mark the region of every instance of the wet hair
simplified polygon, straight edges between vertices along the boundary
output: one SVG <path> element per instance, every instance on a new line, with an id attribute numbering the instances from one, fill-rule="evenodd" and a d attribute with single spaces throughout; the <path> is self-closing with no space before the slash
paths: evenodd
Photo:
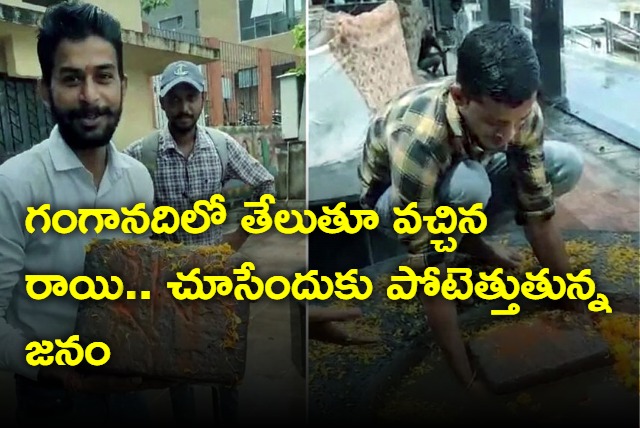
<path id="1" fill-rule="evenodd" d="M 122 79 L 124 75 L 123 66 L 123 45 L 121 37 L 121 27 L 119 21 L 96 5 L 74 1 L 66 1 L 47 8 L 40 24 L 37 39 L 37 52 L 44 83 L 48 86 L 50 85 L 54 66 L 54 58 L 58 47 L 63 40 L 81 41 L 91 36 L 97 36 L 109 42 L 114 48 L 116 52 L 118 73 Z"/>
<path id="2" fill-rule="evenodd" d="M 540 87 L 540 67 L 537 54 L 527 34 L 517 27 L 509 23 L 488 23 L 469 32 L 458 49 L 457 73 L 456 77 L 464 94 L 469 98 L 477 101 L 486 96 L 500 103 L 515 107 L 530 99 Z"/>

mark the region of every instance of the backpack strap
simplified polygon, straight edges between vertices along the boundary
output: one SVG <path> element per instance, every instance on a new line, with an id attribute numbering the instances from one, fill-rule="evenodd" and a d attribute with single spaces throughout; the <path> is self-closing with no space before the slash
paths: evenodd
<path id="1" fill-rule="evenodd" d="M 214 128 L 206 127 L 206 131 L 212 140 L 215 146 L 221 162 L 222 168 L 222 183 L 224 183 L 226 176 L 229 155 L 228 153 L 227 138 L 227 134 L 224 133 Z"/>
<path id="2" fill-rule="evenodd" d="M 155 174 L 157 167 L 157 160 L 160 141 L 160 131 L 157 130 L 138 141 L 142 142 L 141 143 L 141 156 L 140 160 L 145 166 L 148 170 L 150 174 L 152 179 L 155 183 Z"/>

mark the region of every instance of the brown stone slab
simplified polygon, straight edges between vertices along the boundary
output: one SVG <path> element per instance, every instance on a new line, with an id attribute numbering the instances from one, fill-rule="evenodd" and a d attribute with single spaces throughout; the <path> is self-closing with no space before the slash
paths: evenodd
<path id="1" fill-rule="evenodd" d="M 169 281 L 178 281 L 176 272 L 188 274 L 196 267 L 201 269 L 200 279 L 206 275 L 234 277 L 232 269 L 244 261 L 241 255 L 233 254 L 218 247 L 199 247 L 181 246 L 154 241 L 148 242 L 115 241 L 97 243 L 88 250 L 84 274 L 92 278 L 118 276 L 123 280 L 125 293 L 119 300 L 84 300 L 80 302 L 76 330 L 83 344 L 98 341 L 106 343 L 111 351 L 111 358 L 105 365 L 91 370 L 120 375 L 141 376 L 159 379 L 168 379 L 196 383 L 235 384 L 243 378 L 245 367 L 249 313 L 249 300 L 237 301 L 233 295 L 224 297 L 217 294 L 210 300 L 177 300 L 167 286 Z M 133 301 L 124 297 L 128 291 L 134 291 L 138 297 Z M 142 291 L 150 291 L 151 298 L 147 301 L 140 298 Z M 188 282 L 185 288 L 192 288 Z"/>
<path id="2" fill-rule="evenodd" d="M 549 382 L 606 364 L 609 351 L 607 344 L 595 329 L 586 323 L 584 318 L 564 312 L 546 312 L 524 320 L 517 320 L 512 323 L 499 323 L 472 338 L 469 343 L 471 353 L 478 365 L 480 374 L 490 389 L 496 393 L 510 393 L 539 384 Z"/>

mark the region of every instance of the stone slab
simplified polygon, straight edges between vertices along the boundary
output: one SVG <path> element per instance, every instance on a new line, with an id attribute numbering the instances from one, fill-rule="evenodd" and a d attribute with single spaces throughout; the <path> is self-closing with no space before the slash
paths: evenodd
<path id="1" fill-rule="evenodd" d="M 106 343 L 111 352 L 110 360 L 101 367 L 88 366 L 83 369 L 109 374 L 181 381 L 196 384 L 215 384 L 234 385 L 243 379 L 246 362 L 250 300 L 236 300 L 233 295 L 223 297 L 216 292 L 212 299 L 180 300 L 174 297 L 167 284 L 178 280 L 176 272 L 188 274 L 195 268 L 202 270 L 199 276 L 232 276 L 233 269 L 246 260 L 241 253 L 234 253 L 222 247 L 190 246 L 166 243 L 159 241 L 112 240 L 95 242 L 87 251 L 84 274 L 92 278 L 118 276 L 123 282 L 124 294 L 116 300 L 84 300 L 79 303 L 76 331 L 83 345 L 97 341 Z M 195 283 L 185 282 L 183 287 L 195 291 Z M 211 286 L 204 282 L 204 293 L 209 292 Z M 136 297 L 128 300 L 129 291 Z M 148 300 L 142 297 L 143 293 L 149 293 Z"/>
<path id="2" fill-rule="evenodd" d="M 560 312 L 546 312 L 525 320 L 521 320 L 514 323 L 501 323 L 479 334 L 468 342 L 472 356 L 477 362 L 480 374 L 490 389 L 496 393 L 508 393 L 534 386 L 538 384 L 555 381 L 565 377 L 605 365 L 609 351 L 607 344 L 588 323 L 585 318 Z"/>

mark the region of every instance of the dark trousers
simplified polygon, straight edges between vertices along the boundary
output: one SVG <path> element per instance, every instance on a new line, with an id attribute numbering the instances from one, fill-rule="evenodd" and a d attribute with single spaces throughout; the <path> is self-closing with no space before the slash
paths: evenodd
<path id="1" fill-rule="evenodd" d="M 56 386 L 47 385 L 16 375 L 15 379 L 16 383 L 17 419 L 18 425 L 27 427 L 38 426 L 97 426 L 129 426 L 134 424 L 149 425 L 151 421 L 148 405 L 142 393 L 136 392 L 121 394 L 88 394 L 72 393 Z"/>

